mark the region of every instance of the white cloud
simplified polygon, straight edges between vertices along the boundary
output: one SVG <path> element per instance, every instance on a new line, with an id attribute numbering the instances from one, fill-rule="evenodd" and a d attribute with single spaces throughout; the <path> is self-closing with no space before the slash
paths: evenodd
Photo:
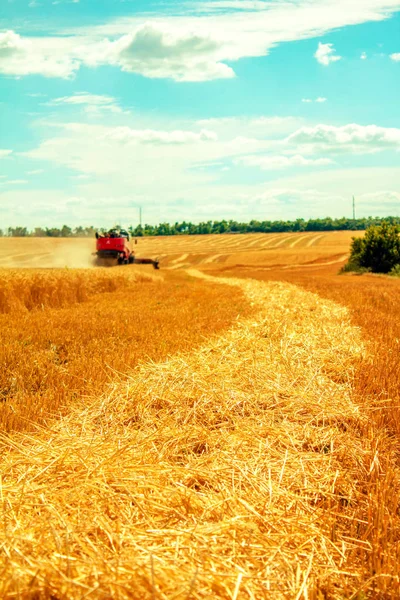
<path id="1" fill-rule="evenodd" d="M 367 59 L 367 55 L 366 52 L 362 52 L 361 56 L 360 54 L 360 58 L 361 60 L 365 60 Z"/>
<path id="2" fill-rule="evenodd" d="M 276 170 L 293 167 L 326 166 L 334 163 L 332 160 L 326 158 L 310 159 L 304 157 L 300 155 L 286 156 L 281 155 L 269 156 L 255 156 L 244 156 L 235 160 L 235 164 L 241 164 L 252 167 L 258 167 L 264 170 Z"/>
<path id="3" fill-rule="evenodd" d="M 101 95 L 87 94 L 88 93 L 77 93 L 72 96 L 58 98 L 51 101 L 51 104 L 68 104 L 77 105 L 81 104 L 100 105 L 107 105 L 112 104 L 116 101 L 113 97 Z"/>
<path id="4" fill-rule="evenodd" d="M 12 155 L 12 150 L 6 149 L 0 149 L 0 159 L 9 156 L 11 153 Z"/>
<path id="5" fill-rule="evenodd" d="M 45 40 L 42 46 L 33 39 L 24 38 L 12 31 L 7 31 L 4 33 L 0 33 L 0 73 L 7 75 L 22 76 L 39 74 L 48 77 L 70 78 L 79 67 L 79 63 L 70 56 L 64 54 L 58 43 L 52 48 L 52 44 Z"/>
<path id="6" fill-rule="evenodd" d="M 333 163 L 333 152 L 365 150 L 365 135 L 358 138 L 348 127 L 363 128 L 357 125 L 343 127 L 349 139 L 343 141 L 339 127 L 326 138 L 327 125 L 305 128 L 304 121 L 292 117 L 285 119 L 268 116 L 252 117 L 233 117 L 191 122 L 186 119 L 168 119 L 152 114 L 124 116 L 125 127 L 84 123 L 39 123 L 49 137 L 22 157 L 35 168 L 35 160 L 41 161 L 36 167 L 46 168 L 45 161 L 68 169 L 73 192 L 69 195 L 56 190 L 44 196 L 49 199 L 44 207 L 37 185 L 28 185 L 32 196 L 22 194 L 23 186 L 0 198 L 14 211 L 10 198 L 22 198 L 28 207 L 37 199 L 38 205 L 22 214 L 24 224 L 29 219 L 44 222 L 45 211 L 53 210 L 53 218 L 75 223 L 105 223 L 114 220 L 115 211 L 131 221 L 136 212 L 129 206 L 142 203 L 149 222 L 178 219 L 227 218 L 249 219 L 269 206 L 269 202 L 255 199 L 269 190 L 283 190 L 274 200 L 278 218 L 289 217 L 295 209 L 296 216 L 341 215 L 352 194 L 359 195 L 381 190 L 383 180 L 388 190 L 400 190 L 399 169 L 343 169 Z M 256 167 L 262 171 L 256 178 L 243 180 L 243 173 L 232 167 L 232 178 L 223 170 L 233 164 Z M 299 140 L 300 132 L 307 137 Z"/>
<path id="7" fill-rule="evenodd" d="M 331 43 L 327 43 L 325 44 L 320 42 L 317 50 L 314 55 L 318 62 L 324 66 L 328 66 L 332 63 L 341 60 L 342 56 L 336 55 L 336 51 Z"/>
<path id="8" fill-rule="evenodd" d="M 36 170 L 31 170 L 27 172 L 27 175 L 36 175 L 44 173 L 44 169 L 34 169 Z"/>
<path id="9" fill-rule="evenodd" d="M 357 206 L 373 208 L 378 211 L 384 210 L 388 212 L 393 209 L 398 215 L 400 204 L 400 192 L 392 190 L 379 190 L 373 192 L 365 193 L 356 197 Z"/>
<path id="10" fill-rule="evenodd" d="M 393 61 L 398 62 L 400 62 L 400 53 L 393 53 L 395 54 L 391 54 L 390 57 Z"/>
<path id="11" fill-rule="evenodd" d="M 211 12 L 216 11 L 216 12 L 232 10 L 249 11 L 254 11 L 267 10 L 269 6 L 268 2 L 260 0 L 217 0 L 213 1 L 207 2 L 202 2 L 201 5 L 197 5 L 198 12 Z"/>
<path id="12" fill-rule="evenodd" d="M 199 142 L 216 141 L 218 136 L 212 131 L 203 129 L 199 132 L 187 131 L 182 130 L 162 131 L 152 130 L 148 129 L 144 130 L 137 130 L 126 127 L 117 127 L 106 132 L 102 139 L 108 139 L 124 143 L 166 144 L 178 145 L 183 144 L 187 144 Z"/>
<path id="13" fill-rule="evenodd" d="M 199 163 L 210 163 L 227 156 L 234 156 L 245 152 L 249 154 L 264 150 L 279 142 L 268 139 L 269 135 L 280 138 L 302 125 L 302 121 L 298 119 L 278 119 L 258 117 L 249 119 L 242 117 L 222 122 L 218 119 L 196 122 L 179 119 L 174 120 L 140 116 L 132 114 L 123 118 L 130 124 L 125 126 L 109 126 L 75 122 L 69 123 L 40 122 L 41 126 L 49 126 L 48 137 L 39 146 L 24 155 L 32 158 L 50 160 L 80 171 L 99 174 L 113 172 L 127 173 L 130 177 L 137 165 L 141 165 L 140 176 L 166 168 L 171 175 L 176 169 L 192 169 Z"/>
<path id="14" fill-rule="evenodd" d="M 202 128 L 211 129 L 216 132 L 219 138 L 229 140 L 236 140 L 238 145 L 242 144 L 253 143 L 254 140 L 263 140 L 264 144 L 268 143 L 270 140 L 279 139 L 284 135 L 292 132 L 301 126 L 305 121 L 299 118 L 290 116 L 286 117 L 266 116 L 251 117 L 243 116 L 232 116 L 234 117 L 210 118 L 197 121 L 196 125 Z"/>
<path id="15" fill-rule="evenodd" d="M 350 207 L 351 199 L 354 194 L 357 199 L 360 195 L 373 193 L 382 189 L 382 182 L 385 182 L 386 189 L 395 191 L 396 193 L 400 192 L 400 173 L 398 168 L 394 167 L 361 167 L 357 168 L 345 168 L 309 171 L 292 176 L 286 175 L 274 180 L 273 187 L 283 187 L 301 190 L 306 190 L 313 188 L 323 194 L 332 194 L 332 189 L 337 194 L 347 198 Z M 400 205 L 397 210 L 400 212 Z"/>
<path id="16" fill-rule="evenodd" d="M 72 96 L 63 97 L 55 99 L 49 102 L 48 105 L 53 106 L 67 105 L 72 106 L 83 106 L 86 112 L 93 115 L 96 115 L 102 112 L 123 113 L 124 111 L 119 107 L 115 98 L 104 95 L 98 95 L 81 92 L 82 93 L 77 93 Z"/>
<path id="17" fill-rule="evenodd" d="M 320 124 L 314 127 L 303 127 L 289 136 L 286 140 L 289 144 L 294 144 L 299 147 L 307 149 L 314 152 L 320 151 L 329 152 L 347 152 L 372 153 L 390 149 L 400 150 L 400 129 L 379 127 L 375 125 L 369 125 L 365 126 L 356 124 L 350 124 L 338 127 L 329 125 Z"/>
<path id="18" fill-rule="evenodd" d="M 303 98 L 302 101 L 304 103 L 314 103 L 312 102 L 321 103 L 325 103 L 327 100 L 327 98 L 323 97 L 318 97 L 314 100 L 309 98 Z"/>
<path id="19" fill-rule="evenodd" d="M 1 182 L 0 181 L 0 185 L 7 186 L 22 185 L 28 183 L 28 180 L 18 179 L 13 180 L 7 179 Z"/>
<path id="20" fill-rule="evenodd" d="M 157 24 L 145 23 L 132 33 L 125 36 L 114 42 L 107 42 L 97 57 L 94 53 L 90 59 L 94 62 L 116 64 L 120 66 L 123 71 L 139 73 L 150 78 L 171 78 L 177 81 L 203 81 L 207 80 L 236 77 L 233 69 L 224 63 L 218 60 L 218 52 L 220 48 L 220 42 L 210 36 L 192 31 L 176 31 Z"/>
<path id="21" fill-rule="evenodd" d="M 191 185 L 171 191 L 168 186 L 163 187 L 163 193 L 160 199 L 159 177 L 155 178 L 153 187 L 149 186 L 144 194 L 136 189 L 133 196 L 131 187 L 123 191 L 118 185 L 118 179 L 102 181 L 92 185 L 84 185 L 71 195 L 56 189 L 50 190 L 15 188 L 0 193 L 0 208 L 7 206 L 7 221 L 28 226 L 60 226 L 66 222 L 73 225 L 93 223 L 98 226 L 109 226 L 115 219 L 115 214 L 123 215 L 124 224 L 137 223 L 138 215 L 136 206 L 139 202 L 143 207 L 145 221 L 152 223 L 185 219 L 195 221 L 211 219 L 231 218 L 246 221 L 252 219 L 305 217 L 324 217 L 328 214 L 334 217 L 351 216 L 352 194 L 356 195 L 358 216 L 395 214 L 400 215 L 399 193 L 400 181 L 398 169 L 345 169 L 310 172 L 292 177 L 283 176 L 270 182 L 253 185 L 236 184 L 200 185 Z M 388 186 L 383 190 L 382 181 Z"/>
<path id="22" fill-rule="evenodd" d="M 231 140 L 224 142 L 218 140 L 218 136 L 212 131 L 203 128 L 191 129 L 152 129 L 148 128 L 138 129 L 126 126 L 113 127 L 83 123 L 59 124 L 60 132 L 44 141 L 36 148 L 22 155 L 32 159 L 50 161 L 72 169 L 79 173 L 94 174 L 101 179 L 112 173 L 118 176 L 118 184 L 131 189 L 133 184 L 136 190 L 140 187 L 147 188 L 156 181 L 169 182 L 179 190 L 179 183 L 189 179 L 198 180 L 198 175 L 188 172 L 196 163 L 216 160 L 222 155 L 241 151 L 241 146 Z M 259 142 L 249 145 L 250 151 L 258 150 Z"/>
<path id="23" fill-rule="evenodd" d="M 220 0 L 215 3 L 170 3 L 154 17 L 149 13 L 129 18 L 114 19 L 98 26 L 65 29 L 56 37 L 24 38 L 13 32 L 0 33 L 0 73 L 17 76 L 39 74 L 49 77 L 72 77 L 82 64 L 91 67 L 111 65 L 152 78 L 170 78 L 177 81 L 201 81 L 235 77 L 234 68 L 231 63 L 245 57 L 266 56 L 271 49 L 279 44 L 321 36 L 339 28 L 388 18 L 400 8 L 400 0 L 365 0 L 349 4 L 347 0 L 278 0 L 262 2 L 258 0 Z M 322 64 L 327 65 L 339 59 L 330 44 L 320 44 L 316 54 Z"/>

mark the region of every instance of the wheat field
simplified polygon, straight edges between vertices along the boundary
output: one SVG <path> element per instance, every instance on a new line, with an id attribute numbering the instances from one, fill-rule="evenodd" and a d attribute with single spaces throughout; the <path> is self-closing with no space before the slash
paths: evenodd
<path id="1" fill-rule="evenodd" d="M 161 272 L 145 267 L 91 268 L 91 240 L 43 240 L 41 258 L 36 253 L 35 239 L 0 240 L 0 322 L 2 334 L 0 389 L 0 491 L 2 503 L 2 527 L 0 531 L 0 598 L 29 600 L 94 599 L 254 599 L 337 600 L 394 599 L 400 596 L 400 531 L 398 445 L 398 358 L 400 282 L 389 278 L 340 276 L 336 274 L 348 255 L 351 232 L 202 236 L 138 240 L 137 256 L 161 256 Z M 56 253 L 60 264 L 51 264 Z"/>
<path id="2" fill-rule="evenodd" d="M 48 421 L 76 399 L 102 390 L 106 383 L 118 378 L 143 360 L 160 360 L 177 351 L 191 348 L 230 324 L 236 318 L 247 311 L 245 300 L 239 291 L 230 299 L 218 287 L 189 282 L 186 276 L 178 274 L 166 281 L 151 268 L 143 266 L 135 269 L 0 269 L 0 324 L 2 335 L 0 350 L 0 427 L 4 431 L 30 428 L 34 425 Z"/>
<path id="3" fill-rule="evenodd" d="M 258 265 L 266 267 L 275 266 L 311 265 L 316 262 L 343 262 L 348 252 L 352 235 L 361 236 L 362 232 L 314 232 L 266 234 L 185 235 L 175 236 L 137 238 L 137 244 L 133 246 L 138 257 L 143 256 L 160 259 L 162 266 L 173 270 L 195 266 L 208 269 L 219 268 L 223 266 L 231 267 L 237 264 Z M 30 238 L 0 238 L 0 267 L 16 267 L 37 268 L 63 267 L 86 268 L 93 266 L 94 239 Z"/>

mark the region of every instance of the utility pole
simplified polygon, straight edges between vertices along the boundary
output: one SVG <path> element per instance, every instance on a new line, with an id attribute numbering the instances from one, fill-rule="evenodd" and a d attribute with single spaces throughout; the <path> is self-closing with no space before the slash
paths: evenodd
<path id="1" fill-rule="evenodd" d="M 140 205 L 139 210 L 139 214 L 140 220 L 139 218 L 140 222 L 140 227 L 142 227 L 142 208 Z"/>
<path id="2" fill-rule="evenodd" d="M 353 195 L 353 220 L 357 219 L 356 218 L 355 203 L 355 198 Z"/>

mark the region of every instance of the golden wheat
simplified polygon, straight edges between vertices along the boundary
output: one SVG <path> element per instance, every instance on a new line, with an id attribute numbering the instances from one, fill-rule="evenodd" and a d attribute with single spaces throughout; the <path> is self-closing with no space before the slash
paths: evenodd
<path id="1" fill-rule="evenodd" d="M 205 239 L 170 240 L 165 264 L 172 267 L 164 281 L 122 282 L 112 293 L 96 290 L 93 280 L 82 283 L 83 297 L 78 296 L 80 272 L 72 273 L 68 301 L 64 306 L 55 281 L 40 292 L 21 294 L 23 301 L 13 300 L 19 291 L 10 284 L 3 296 L 7 314 L 0 315 L 3 339 L 13 338 L 11 353 L 1 355 L 8 375 L 16 365 L 22 382 L 46 383 L 45 394 L 21 395 L 21 405 L 31 421 L 47 421 L 49 427 L 33 434 L 2 437 L 3 512 L 1 597 L 22 599 L 57 598 L 240 598 L 393 599 L 400 597 L 399 492 L 400 473 L 397 464 L 399 425 L 399 281 L 375 277 L 336 277 L 337 266 L 344 258 L 344 234 L 300 234 L 283 236 L 248 236 L 246 253 L 238 250 L 241 236 L 214 236 L 209 254 L 202 253 Z M 108 360 L 101 352 L 105 339 L 116 352 L 122 347 L 131 315 L 124 308 L 128 297 L 144 320 L 136 326 L 142 335 L 129 338 L 141 357 L 159 361 L 181 349 L 186 351 L 164 362 L 142 362 L 128 381 L 129 351 L 114 370 L 95 371 Z M 266 280 L 284 279 L 318 293 L 319 297 L 283 284 L 235 283 L 229 290 L 210 281 L 193 282 L 178 271 L 195 263 L 206 269 Z M 101 360 L 75 368 L 82 381 L 76 389 L 53 366 L 65 360 L 62 347 L 69 329 L 75 332 L 66 365 L 100 353 Z M 193 352 L 203 335 L 223 329 L 240 313 L 247 314 L 240 285 L 257 313 L 237 323 L 231 332 Z M 13 406 L 14 382 L 8 378 L 2 416 Z M 321 296 L 348 306 L 358 330 L 351 326 L 347 312 Z M 46 339 L 55 339 L 56 361 L 50 360 Z M 23 428 L 25 419 L 15 420 L 9 411 L 7 425 Z M 53 389 L 67 395 L 45 404 Z M 48 418 L 64 407 L 59 423 Z M 155 252 L 164 240 L 148 240 Z M 110 316 L 110 300 L 116 301 L 115 315 Z M 162 317 L 153 326 L 149 325 L 158 311 Z M 113 382 L 109 392 L 100 394 L 107 382 Z M 91 332 L 100 325 L 97 344 Z M 120 271 L 99 274 L 104 280 Z M 82 322 L 84 333 L 81 349 L 79 331 Z M 221 321 L 213 323 L 221 305 Z M 31 273 L 51 278 L 59 274 Z M 46 416 L 39 414 L 42 400 Z M 96 278 L 96 269 L 85 274 Z"/>
<path id="2" fill-rule="evenodd" d="M 228 298 L 218 287 L 189 282 L 184 276 L 169 276 L 168 281 L 153 275 L 154 270 L 144 267 L 139 269 L 49 270 L 0 271 L 0 323 L 2 338 L 0 349 L 0 430 L 22 429 L 57 416 L 68 404 L 81 396 L 100 392 L 106 383 L 121 376 L 143 359 L 159 360 L 178 350 L 190 348 L 229 325 L 239 315 L 246 311 L 246 303 L 239 291 Z"/>
<path id="3" fill-rule="evenodd" d="M 273 234 L 170 236 L 138 239 L 138 244 L 133 246 L 138 256 L 160 257 L 163 268 L 181 269 L 186 267 L 203 265 L 210 271 L 222 265 L 232 267 L 238 264 L 258 265 L 269 267 L 276 265 L 287 266 L 293 264 L 306 264 L 316 260 L 328 261 L 333 254 L 338 258 L 348 253 L 351 237 L 363 235 L 363 232 L 340 231 L 342 232 L 309 232 Z M 0 266 L 15 267 L 86 267 L 93 266 L 92 252 L 94 251 L 94 240 L 90 239 L 24 238 L 0 238 Z"/>
<path id="4" fill-rule="evenodd" d="M 263 281 L 286 281 L 300 285 L 310 291 L 348 307 L 353 321 L 361 330 L 369 352 L 356 365 L 353 389 L 354 399 L 364 412 L 368 412 L 369 418 L 361 427 L 361 434 L 374 450 L 376 467 L 371 470 L 366 468 L 358 484 L 365 497 L 365 502 L 353 506 L 353 537 L 363 542 L 353 557 L 364 565 L 364 598 L 393 599 L 400 598 L 400 507 L 399 492 L 400 470 L 398 464 L 400 429 L 400 280 L 384 276 L 365 275 L 361 277 L 352 275 L 337 275 L 337 265 L 320 265 L 311 274 L 305 270 L 261 270 L 248 267 L 230 274 L 240 274 L 246 278 L 250 276 Z"/>
<path id="5" fill-rule="evenodd" d="M 74 408 L 48 431 L 34 437 L 18 435 L 2 440 L 3 507 L 1 596 L 5 598 L 102 598 L 306 598 L 350 598 L 363 589 L 364 566 L 359 557 L 365 542 L 354 535 L 354 508 L 367 502 L 358 484 L 367 469 L 372 475 L 380 472 L 370 440 L 359 435 L 368 418 L 350 398 L 354 363 L 363 351 L 359 331 L 350 325 L 346 310 L 290 285 L 232 282 L 243 289 L 257 312 L 250 318 L 238 322 L 229 333 L 193 352 L 180 354 L 163 363 L 144 363 L 132 377 L 88 405 Z"/>

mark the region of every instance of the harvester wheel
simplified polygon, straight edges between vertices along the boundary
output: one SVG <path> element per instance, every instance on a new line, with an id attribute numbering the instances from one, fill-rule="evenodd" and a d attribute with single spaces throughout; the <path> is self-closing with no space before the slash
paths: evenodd
<path id="1" fill-rule="evenodd" d="M 135 257 L 132 255 L 130 255 L 129 258 L 129 264 L 133 264 L 135 260 Z"/>
<path id="2" fill-rule="evenodd" d="M 124 259 L 121 257 L 119 257 L 117 263 L 118 261 L 118 265 L 120 265 L 124 264 Z"/>

